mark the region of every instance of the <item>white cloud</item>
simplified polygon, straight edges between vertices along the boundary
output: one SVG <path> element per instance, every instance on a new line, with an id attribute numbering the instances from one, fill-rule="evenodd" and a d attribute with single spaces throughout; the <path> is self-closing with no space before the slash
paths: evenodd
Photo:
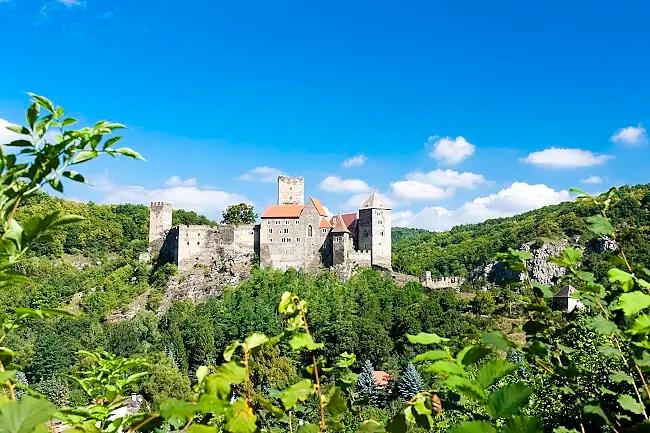
<path id="1" fill-rule="evenodd" d="M 571 200 L 569 192 L 565 190 L 557 191 L 543 184 L 530 185 L 524 182 L 514 182 L 512 185 L 495 193 L 466 202 L 461 207 L 454 209 L 448 209 L 440 206 L 426 207 L 416 213 L 409 211 L 395 212 L 394 217 L 394 226 L 398 225 L 423 228 L 434 230 L 447 230 L 456 225 L 481 222 L 490 218 L 510 216 L 544 206 Z"/>
<path id="2" fill-rule="evenodd" d="M 343 161 L 342 166 L 345 168 L 350 168 L 359 167 L 365 164 L 367 158 L 364 154 L 360 154 Z"/>
<path id="3" fill-rule="evenodd" d="M 442 137 L 432 136 L 428 138 L 428 144 L 433 146 L 431 151 L 430 156 L 439 162 L 446 165 L 455 165 L 459 163 L 472 155 L 475 150 L 475 146 L 469 142 L 462 136 L 458 136 L 454 138 L 448 137 Z"/>
<path id="4" fill-rule="evenodd" d="M 444 170 L 440 169 L 438 169 L 425 173 L 421 172 L 414 172 L 406 175 L 406 180 L 415 180 L 445 188 L 474 188 L 478 185 L 485 183 L 485 179 L 483 175 L 469 172 L 459 172 L 449 169 Z"/>
<path id="5" fill-rule="evenodd" d="M 419 201 L 438 200 L 443 198 L 447 195 L 445 189 L 439 187 L 434 185 L 416 180 L 402 180 L 400 181 L 392 182 L 390 186 L 392 194 L 398 199 L 408 201 Z"/>
<path id="6" fill-rule="evenodd" d="M 604 180 L 602 177 L 595 175 L 591 175 L 587 177 L 583 179 L 582 178 L 582 183 L 589 184 L 599 184 L 604 182 Z"/>
<path id="7" fill-rule="evenodd" d="M 329 192 L 346 193 L 365 192 L 371 190 L 367 183 L 359 179 L 343 179 L 337 176 L 327 176 L 320 184 L 320 189 Z"/>
<path id="8" fill-rule="evenodd" d="M 26 137 L 20 134 L 17 134 L 6 128 L 9 126 L 14 125 L 14 124 L 0 117 L 0 144 L 7 144 L 11 142 Z"/>
<path id="9" fill-rule="evenodd" d="M 165 186 L 171 187 L 175 187 L 179 186 L 184 187 L 191 187 L 197 185 L 197 179 L 193 177 L 192 178 L 184 179 L 177 175 L 174 175 L 165 181 Z"/>
<path id="10" fill-rule="evenodd" d="M 630 126 L 622 128 L 618 130 L 610 137 L 610 141 L 614 143 L 628 145 L 632 146 L 639 145 L 647 143 L 647 136 L 645 128 L 640 124 L 636 126 Z"/>
<path id="11" fill-rule="evenodd" d="M 106 174 L 91 178 L 90 182 L 93 186 L 102 196 L 101 201 L 107 203 L 135 203 L 148 204 L 152 201 L 163 201 L 171 203 L 174 208 L 180 208 L 194 211 L 218 218 L 227 206 L 241 202 L 252 203 L 249 199 L 242 195 L 219 190 L 214 188 L 202 187 L 197 185 L 195 179 L 182 180 L 179 176 L 172 176 L 164 183 L 166 187 L 150 189 L 135 185 L 119 185 L 114 183 Z"/>
<path id="12" fill-rule="evenodd" d="M 276 168 L 265 166 L 259 166 L 248 171 L 240 176 L 238 180 L 250 181 L 254 181 L 266 183 L 271 183 L 276 182 L 278 177 L 284 174 L 282 170 Z"/>
<path id="13" fill-rule="evenodd" d="M 612 158 L 610 155 L 596 154 L 590 151 L 572 148 L 560 148 L 553 147 L 543 150 L 530 153 L 526 158 L 521 159 L 523 162 L 539 166 L 551 168 L 574 168 L 589 167 L 599 165 Z"/>

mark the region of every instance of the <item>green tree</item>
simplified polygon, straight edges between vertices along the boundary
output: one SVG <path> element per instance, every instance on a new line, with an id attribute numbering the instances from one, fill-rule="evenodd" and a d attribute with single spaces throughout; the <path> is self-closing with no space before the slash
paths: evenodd
<path id="1" fill-rule="evenodd" d="M 254 211 L 254 207 L 245 203 L 240 203 L 234 205 L 228 206 L 226 210 L 223 211 L 223 223 L 228 224 L 240 225 L 243 224 L 251 224 L 255 222 L 257 218 L 257 215 Z"/>
<path id="2" fill-rule="evenodd" d="M 426 386 L 420 374 L 412 363 L 408 363 L 398 383 L 398 391 L 400 396 L 406 400 L 408 400 L 420 392 L 425 391 Z"/>

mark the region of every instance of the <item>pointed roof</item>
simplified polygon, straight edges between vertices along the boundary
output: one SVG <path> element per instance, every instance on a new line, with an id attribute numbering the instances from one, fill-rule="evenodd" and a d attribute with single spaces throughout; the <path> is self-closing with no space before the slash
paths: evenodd
<path id="1" fill-rule="evenodd" d="M 320 216 L 325 217 L 327 217 L 327 212 L 326 212 L 324 207 L 318 199 L 310 196 L 310 200 L 318 212 Z"/>
<path id="2" fill-rule="evenodd" d="M 356 213 L 352 213 L 342 214 L 341 216 L 345 224 L 348 228 L 348 229 L 352 229 L 355 225 L 357 221 L 357 213 L 355 212 Z"/>
<path id="3" fill-rule="evenodd" d="M 322 228 L 332 228 L 332 224 L 327 219 L 322 217 L 320 221 L 319 227 Z"/>
<path id="4" fill-rule="evenodd" d="M 335 217 L 334 216 L 332 233 L 350 233 L 343 219 L 340 214 Z"/>
<path id="5" fill-rule="evenodd" d="M 391 209 L 385 203 L 382 197 L 374 189 L 369 197 L 364 203 L 360 209 Z"/>

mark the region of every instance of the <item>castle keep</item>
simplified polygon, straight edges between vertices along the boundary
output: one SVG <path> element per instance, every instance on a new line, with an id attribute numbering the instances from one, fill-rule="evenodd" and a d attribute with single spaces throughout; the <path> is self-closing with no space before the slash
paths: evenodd
<path id="1" fill-rule="evenodd" d="M 357 212 L 328 216 L 324 207 L 318 199 L 311 197 L 305 201 L 303 177 L 279 176 L 277 204 L 268 206 L 262 213 L 260 223 L 253 225 L 236 225 L 224 224 L 214 227 L 202 225 L 181 225 L 172 227 L 171 204 L 157 202 L 151 203 L 150 214 L 149 248 L 151 254 L 158 254 L 161 260 L 175 263 L 182 270 L 188 270 L 200 264 L 221 271 L 233 270 L 233 264 L 247 266 L 257 262 L 262 266 L 285 270 L 291 268 L 313 271 L 323 268 L 333 268 L 341 278 L 347 278 L 355 267 L 372 267 L 391 270 L 391 210 L 377 193 L 373 192 Z"/>

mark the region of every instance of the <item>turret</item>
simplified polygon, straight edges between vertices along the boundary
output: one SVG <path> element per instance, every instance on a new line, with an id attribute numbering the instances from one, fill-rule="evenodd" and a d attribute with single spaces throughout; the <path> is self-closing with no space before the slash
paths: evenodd
<path id="1" fill-rule="evenodd" d="M 149 247 L 151 253 L 158 253 L 163 244 L 168 231 L 172 228 L 172 207 L 170 203 L 160 202 L 150 202 L 150 209 L 149 234 Z"/>
<path id="2" fill-rule="evenodd" d="M 349 230 L 340 214 L 333 219 L 333 227 L 330 232 L 332 239 L 332 262 L 334 266 L 341 265 L 345 265 L 347 262 L 349 253 L 353 246 L 351 240 Z"/>
<path id="3" fill-rule="evenodd" d="M 358 250 L 371 250 L 371 261 L 372 265 L 384 268 L 391 269 L 391 230 L 392 226 L 391 219 L 391 209 L 377 192 L 373 191 L 369 197 L 359 210 L 358 229 L 359 243 Z"/>

